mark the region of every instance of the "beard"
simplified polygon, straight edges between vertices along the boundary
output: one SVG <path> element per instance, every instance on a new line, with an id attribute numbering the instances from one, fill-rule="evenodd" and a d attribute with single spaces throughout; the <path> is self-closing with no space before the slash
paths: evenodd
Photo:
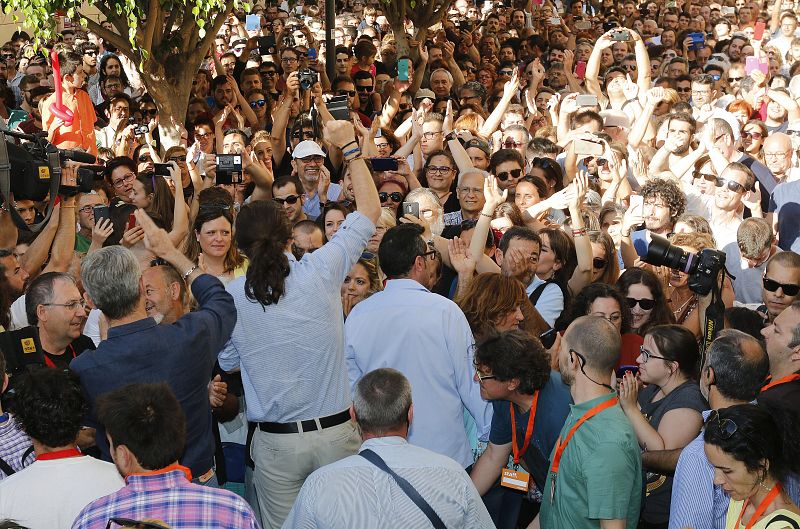
<path id="1" fill-rule="evenodd" d="M 561 376 L 563 383 L 569 386 L 573 385 L 575 378 L 572 372 L 568 368 L 566 361 L 559 356 L 559 372 Z"/>

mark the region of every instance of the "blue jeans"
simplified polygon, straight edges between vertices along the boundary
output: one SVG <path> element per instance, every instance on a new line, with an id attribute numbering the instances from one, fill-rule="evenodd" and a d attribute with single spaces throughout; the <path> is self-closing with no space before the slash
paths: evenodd
<path id="1" fill-rule="evenodd" d="M 198 477 L 192 478 L 192 483 L 214 488 L 219 488 L 219 483 L 217 477 L 216 471 L 215 470 L 211 477 L 205 482 L 201 482 Z"/>

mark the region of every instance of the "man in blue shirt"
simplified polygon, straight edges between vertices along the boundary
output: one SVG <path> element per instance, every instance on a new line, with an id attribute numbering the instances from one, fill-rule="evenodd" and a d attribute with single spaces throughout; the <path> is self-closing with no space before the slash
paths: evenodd
<path id="1" fill-rule="evenodd" d="M 549 457 L 570 409 L 571 398 L 568 386 L 563 383 L 559 373 L 550 369 L 549 356 L 540 342 L 523 331 L 511 331 L 491 336 L 478 345 L 475 355 L 476 372 L 481 388 L 481 396 L 493 403 L 493 417 L 488 447 L 475 464 L 471 476 L 482 496 L 490 492 L 491 499 L 502 501 L 502 507 L 484 496 L 497 528 L 515 527 L 524 494 L 506 487 L 490 490 L 501 475 L 501 471 L 509 464 L 509 456 L 520 457 L 515 464 L 521 464 L 525 472 L 530 474 L 533 482 L 529 485 L 539 491 L 531 491 L 534 496 L 541 495 L 547 474 Z M 531 435 L 526 432 L 530 420 L 533 424 Z M 530 438 L 528 449 L 524 451 L 525 441 Z M 515 454 L 513 447 L 514 440 L 518 448 Z M 512 405 L 515 411 L 513 419 L 511 413 Z"/>
<path id="2" fill-rule="evenodd" d="M 87 256 L 82 263 L 81 277 L 89 303 L 103 312 L 109 323 L 108 337 L 93 351 L 87 351 L 71 362 L 70 369 L 78 375 L 89 403 L 88 423 L 97 428 L 96 443 L 106 460 L 111 460 L 105 431 L 96 418 L 96 401 L 99 396 L 132 383 L 166 382 L 177 397 L 186 415 L 186 447 L 180 463 L 190 468 L 196 482 L 214 485 L 214 447 L 211 412 L 207 388 L 218 353 L 229 338 L 236 322 L 236 312 L 233 300 L 218 279 L 203 272 L 172 245 L 166 232 L 158 228 L 142 209 L 136 215 L 138 225 L 144 227 L 146 248 L 176 268 L 190 287 L 198 305 L 198 310 L 183 316 L 171 325 L 158 325 L 145 311 L 146 302 L 139 264 L 131 251 L 120 246 L 106 247 Z"/>

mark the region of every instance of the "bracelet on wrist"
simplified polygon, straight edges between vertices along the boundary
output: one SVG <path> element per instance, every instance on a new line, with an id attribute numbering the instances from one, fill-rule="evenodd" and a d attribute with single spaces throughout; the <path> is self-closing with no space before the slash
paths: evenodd
<path id="1" fill-rule="evenodd" d="M 191 274 L 198 268 L 197 265 L 193 265 L 192 267 L 183 274 L 183 280 L 186 281 Z"/>
<path id="2" fill-rule="evenodd" d="M 489 214 L 482 212 L 481 211 L 480 215 L 486 217 L 490 219 L 492 219 L 493 215 L 491 214 Z"/>
<path id="3" fill-rule="evenodd" d="M 573 236 L 576 237 L 585 236 L 588 232 L 587 228 L 582 228 L 578 229 L 573 229 L 572 232 Z"/>
<path id="4" fill-rule="evenodd" d="M 355 139 L 351 141 L 338 148 L 343 151 L 346 150 L 344 149 L 351 145 L 354 144 L 358 145 L 358 143 Z"/>
<path id="5" fill-rule="evenodd" d="M 360 148 L 356 147 L 348 151 L 342 153 L 345 159 L 348 159 L 348 156 L 353 155 L 360 155 L 362 152 Z"/>

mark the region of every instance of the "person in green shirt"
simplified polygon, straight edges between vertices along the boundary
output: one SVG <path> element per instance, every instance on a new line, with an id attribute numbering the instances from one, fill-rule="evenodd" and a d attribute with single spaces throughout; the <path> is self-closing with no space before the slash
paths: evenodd
<path id="1" fill-rule="evenodd" d="M 88 252 L 92 242 L 92 231 L 94 227 L 94 218 L 93 207 L 97 205 L 103 205 L 105 204 L 101 196 L 96 193 L 93 192 L 89 193 L 82 193 L 77 196 L 77 214 L 79 229 L 76 233 L 75 246 L 75 251 L 81 254 L 85 254 Z"/>
<path id="2" fill-rule="evenodd" d="M 559 346 L 559 369 L 563 381 L 569 386 L 574 403 L 550 458 L 550 467 L 544 489 L 540 515 L 529 527 L 546 529 L 575 528 L 629 529 L 637 526 L 643 494 L 641 456 L 635 432 L 618 403 L 617 395 L 609 384 L 620 353 L 620 336 L 615 327 L 602 317 L 589 315 L 578 318 L 567 329 Z"/>

